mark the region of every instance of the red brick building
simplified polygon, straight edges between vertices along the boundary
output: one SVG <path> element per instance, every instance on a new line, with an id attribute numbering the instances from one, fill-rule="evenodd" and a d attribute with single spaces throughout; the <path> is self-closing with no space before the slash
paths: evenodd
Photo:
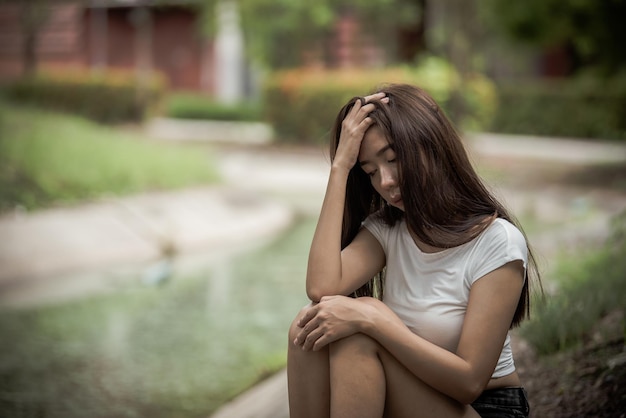
<path id="1" fill-rule="evenodd" d="M 201 36 L 198 20 L 200 14 L 193 1 L 185 0 L 60 0 L 49 4 L 35 11 L 41 20 L 36 26 L 34 57 L 39 68 L 60 68 L 67 66 L 91 68 L 109 68 L 131 70 L 156 70 L 165 75 L 171 88 L 185 90 L 213 91 L 213 70 L 212 42 Z M 0 4 L 0 78 L 7 81 L 22 74 L 27 60 L 25 52 L 29 36 L 33 32 L 26 24 L 24 2 L 18 1 Z"/>

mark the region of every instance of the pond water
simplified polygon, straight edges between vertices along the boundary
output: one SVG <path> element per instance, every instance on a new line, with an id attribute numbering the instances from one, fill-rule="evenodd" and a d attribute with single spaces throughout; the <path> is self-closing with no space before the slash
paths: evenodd
<path id="1" fill-rule="evenodd" d="M 5 309 L 0 316 L 0 415 L 15 417 L 206 417 L 224 402 L 265 376 L 284 366 L 286 359 L 286 332 L 293 315 L 305 304 L 304 281 L 308 251 L 314 227 L 314 220 L 301 220 L 283 236 L 260 249 L 215 261 L 190 273 L 177 274 L 161 285 L 145 285 L 139 280 L 120 290 L 54 306 L 15 310 Z"/>

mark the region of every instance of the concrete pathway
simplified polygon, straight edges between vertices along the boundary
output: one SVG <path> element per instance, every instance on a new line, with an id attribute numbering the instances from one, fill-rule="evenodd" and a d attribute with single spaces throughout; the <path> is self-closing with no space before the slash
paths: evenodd
<path id="1" fill-rule="evenodd" d="M 220 149 L 218 162 L 225 184 L 174 191 L 150 193 L 120 198 L 107 198 L 77 206 L 54 208 L 28 213 L 19 210 L 0 216 L 0 307 L 14 307 L 56 302 L 92 293 L 115 290 L 122 282 L 130 280 L 153 280 L 149 277 L 167 255 L 173 255 L 178 272 L 197 262 L 200 257 L 205 264 L 228 253 L 244 251 L 266 242 L 291 225 L 297 213 L 316 214 L 321 203 L 327 177 L 327 164 L 321 150 L 296 150 L 286 154 L 263 147 L 248 146 Z"/>
<path id="2" fill-rule="evenodd" d="M 616 163 L 626 161 L 626 144 L 622 141 L 591 141 L 582 139 L 562 138 L 552 138 L 532 136 L 484 133 L 475 133 L 466 135 L 466 139 L 471 148 L 480 155 L 488 157 L 501 157 L 531 159 L 563 163 L 585 164 L 604 163 Z"/>
<path id="3" fill-rule="evenodd" d="M 114 289 L 117 282 L 146 274 L 153 265 L 168 255 L 187 255 L 200 252 L 207 258 L 221 254 L 225 248 L 237 249 L 248 243 L 270 238 L 291 224 L 293 211 L 286 205 L 250 192 L 244 194 L 219 186 L 138 195 L 125 198 L 106 199 L 75 207 L 49 209 L 27 214 L 19 212 L 0 216 L 0 306 L 14 306 L 56 301 L 95 292 Z"/>

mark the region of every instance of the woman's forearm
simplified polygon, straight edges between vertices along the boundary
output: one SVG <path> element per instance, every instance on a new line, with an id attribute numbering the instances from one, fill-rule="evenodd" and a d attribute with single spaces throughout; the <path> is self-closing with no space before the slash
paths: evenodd
<path id="1" fill-rule="evenodd" d="M 342 167 L 332 166 L 326 192 L 319 218 L 312 242 L 309 254 L 306 283 L 307 296 L 314 302 L 319 302 L 322 296 L 337 294 L 340 288 L 342 272 L 341 261 L 341 240 L 343 216 L 345 203 L 346 185 L 349 170 Z"/>
<path id="2" fill-rule="evenodd" d="M 417 377 L 433 388 L 465 404 L 471 403 L 484 387 L 488 378 L 478 371 L 466 360 L 453 353 L 430 342 L 410 331 L 394 313 L 380 301 L 371 300 L 370 304 L 375 306 L 376 314 L 371 316 L 369 321 L 361 327 L 361 331 L 376 340 L 399 361 Z"/>
<path id="3" fill-rule="evenodd" d="M 341 293 L 342 268 L 341 251 L 341 242 L 343 215 L 345 205 L 347 180 L 350 171 L 357 163 L 359 152 L 365 133 L 374 121 L 367 115 L 377 107 L 373 103 L 366 103 L 372 99 L 385 100 L 385 93 L 377 93 L 366 97 L 364 101 L 357 100 L 354 104 L 341 124 L 341 131 L 332 165 L 325 197 L 323 202 L 320 216 L 313 240 L 309 256 L 306 284 L 307 294 L 313 302 L 317 302 L 324 296 L 337 294 Z"/>

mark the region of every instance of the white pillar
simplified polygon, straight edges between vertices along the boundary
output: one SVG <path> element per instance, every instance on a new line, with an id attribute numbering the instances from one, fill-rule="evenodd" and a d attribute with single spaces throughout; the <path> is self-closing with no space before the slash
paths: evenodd
<path id="1" fill-rule="evenodd" d="M 217 31 L 215 43 L 215 62 L 216 68 L 215 77 L 216 94 L 218 101 L 229 104 L 239 102 L 243 96 L 244 59 L 243 58 L 243 37 L 239 22 L 239 16 L 237 4 L 235 0 L 220 0 L 217 4 L 216 10 L 217 22 Z"/>
<path id="2" fill-rule="evenodd" d="M 145 7 L 139 7 L 132 10 L 128 16 L 135 29 L 134 40 L 135 62 L 135 70 L 136 76 L 140 83 L 147 81 L 152 72 L 152 14 L 149 8 Z"/>

